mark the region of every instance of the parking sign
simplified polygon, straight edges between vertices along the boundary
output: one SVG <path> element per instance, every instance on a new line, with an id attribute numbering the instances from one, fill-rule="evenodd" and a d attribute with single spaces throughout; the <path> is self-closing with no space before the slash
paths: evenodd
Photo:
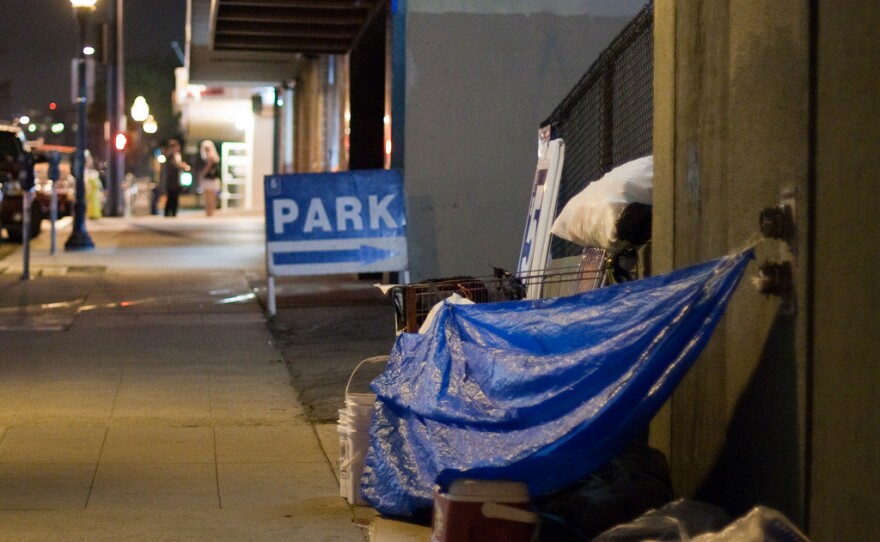
<path id="1" fill-rule="evenodd" d="M 402 176 L 399 170 L 359 170 L 350 172 L 274 175 L 265 177 L 267 258 L 269 273 L 276 276 L 398 271 L 407 268 L 406 225 Z"/>

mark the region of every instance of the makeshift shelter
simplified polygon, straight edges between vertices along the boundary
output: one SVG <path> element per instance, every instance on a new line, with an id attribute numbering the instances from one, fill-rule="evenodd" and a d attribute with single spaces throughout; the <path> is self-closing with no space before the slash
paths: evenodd
<path id="1" fill-rule="evenodd" d="M 704 348 L 753 254 L 748 250 L 667 274 L 561 298 L 465 305 L 444 304 L 426 334 L 403 333 L 398 337 L 385 372 L 371 384 L 377 394 L 362 487 L 364 498 L 381 513 L 400 516 L 431 506 L 433 487 L 455 478 L 504 479 L 526 482 L 533 497 L 542 495 L 580 479 L 613 457 L 651 420 Z"/>

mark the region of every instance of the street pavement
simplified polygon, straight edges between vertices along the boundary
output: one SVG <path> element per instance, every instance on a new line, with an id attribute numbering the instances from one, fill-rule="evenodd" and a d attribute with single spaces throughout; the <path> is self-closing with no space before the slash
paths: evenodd
<path id="1" fill-rule="evenodd" d="M 62 247 L 69 234 L 69 219 L 59 224 L 57 253 L 50 254 L 48 224 L 32 244 L 28 280 L 23 280 L 23 250 L 0 250 L 0 319 L 0 540 L 248 540 L 361 541 L 374 512 L 366 507 L 351 507 L 340 497 L 336 468 L 338 441 L 333 420 L 342 403 L 345 381 L 359 359 L 388 352 L 393 336 L 392 310 L 368 281 L 339 277 L 279 280 L 278 315 L 268 323 L 263 311 L 265 277 L 263 215 L 185 213 L 175 218 L 152 216 L 101 219 L 87 224 L 97 248 L 83 252 L 65 252 Z"/>

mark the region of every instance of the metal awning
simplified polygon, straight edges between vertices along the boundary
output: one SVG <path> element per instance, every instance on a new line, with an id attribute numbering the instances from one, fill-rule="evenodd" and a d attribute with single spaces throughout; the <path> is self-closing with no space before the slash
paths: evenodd
<path id="1" fill-rule="evenodd" d="M 316 54 L 345 54 L 353 47 L 371 19 L 385 6 L 385 0 L 214 0 L 211 5 L 211 49 L 217 52 L 226 51 Z"/>

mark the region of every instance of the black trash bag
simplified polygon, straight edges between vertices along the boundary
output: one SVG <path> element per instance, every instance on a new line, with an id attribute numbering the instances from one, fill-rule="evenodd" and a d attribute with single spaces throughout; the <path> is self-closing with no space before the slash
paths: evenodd
<path id="1" fill-rule="evenodd" d="M 542 542 L 573 542 L 589 541 L 611 527 L 631 521 L 648 510 L 661 507 L 674 498 L 667 460 L 662 453 L 641 443 L 632 445 L 617 457 L 592 473 L 589 478 L 564 489 L 545 496 L 536 501 L 536 506 L 542 516 L 538 540 Z"/>
<path id="2" fill-rule="evenodd" d="M 643 245 L 652 239 L 652 206 L 640 203 L 630 203 L 623 210 L 616 223 L 617 237 L 619 241 L 625 241 L 634 246 Z"/>

